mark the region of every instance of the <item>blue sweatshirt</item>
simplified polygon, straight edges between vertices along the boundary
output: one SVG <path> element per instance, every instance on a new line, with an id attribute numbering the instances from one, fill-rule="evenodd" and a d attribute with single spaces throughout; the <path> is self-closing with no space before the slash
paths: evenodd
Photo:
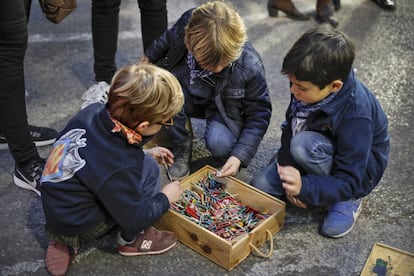
<path id="1" fill-rule="evenodd" d="M 120 132 L 112 132 L 114 125 L 105 106 L 97 103 L 90 106 L 79 112 L 68 124 L 60 134 L 48 159 L 41 181 L 42 202 L 46 220 L 47 229 L 57 234 L 68 235 L 78 235 L 92 229 L 101 223 L 112 219 L 118 224 L 126 236 L 133 237 L 142 230 L 147 228 L 160 218 L 169 208 L 168 198 L 160 190 L 159 169 L 157 163 L 150 157 L 145 155 L 141 145 L 135 144 L 129 144 L 125 136 Z"/>

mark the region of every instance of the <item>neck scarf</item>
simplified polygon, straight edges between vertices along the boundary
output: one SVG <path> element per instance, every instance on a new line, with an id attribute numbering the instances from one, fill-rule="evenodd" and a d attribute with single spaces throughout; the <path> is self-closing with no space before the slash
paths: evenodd
<path id="1" fill-rule="evenodd" d="M 305 122 L 309 115 L 309 114 L 317 111 L 321 109 L 321 107 L 329 103 L 334 98 L 337 93 L 331 93 L 325 98 L 321 101 L 317 103 L 311 104 L 307 104 L 297 100 L 294 96 L 291 104 L 291 114 L 293 115 L 292 124 L 292 131 L 293 135 L 294 135 L 301 131 L 306 130 Z"/>
<path id="2" fill-rule="evenodd" d="M 142 141 L 142 136 L 133 130 L 129 128 L 114 118 L 113 118 L 109 115 L 112 121 L 115 125 L 114 127 L 111 131 L 114 133 L 118 132 L 122 132 L 125 136 L 126 137 L 129 144 L 140 144 Z"/>
<path id="3" fill-rule="evenodd" d="M 196 69 L 196 61 L 194 57 L 191 52 L 188 52 L 186 61 L 188 66 L 190 70 L 190 84 L 193 84 L 195 79 L 197 78 L 201 78 L 209 76 L 213 74 L 213 72 L 206 70 L 202 69 L 200 70 Z"/>

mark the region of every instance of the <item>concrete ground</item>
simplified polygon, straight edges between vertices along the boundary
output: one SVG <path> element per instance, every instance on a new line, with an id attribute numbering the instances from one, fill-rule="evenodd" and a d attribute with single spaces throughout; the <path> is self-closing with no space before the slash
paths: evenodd
<path id="1" fill-rule="evenodd" d="M 412 90 L 414 86 L 414 2 L 410 0 L 397 0 L 397 12 L 389 12 L 382 10 L 371 0 L 342 0 L 342 8 L 336 15 L 340 23 L 338 28 L 344 31 L 354 40 L 357 50 L 355 64 L 356 74 L 378 97 L 389 117 L 391 141 L 391 153 L 388 167 L 382 180 L 372 193 L 365 198 L 361 214 L 352 232 L 342 239 L 327 239 L 317 233 L 318 223 L 322 214 L 320 210 L 299 210 L 295 208 L 287 208 L 285 226 L 274 238 L 274 254 L 268 259 L 252 254 L 230 272 L 225 270 L 182 244 L 178 244 L 174 249 L 162 255 L 149 257 L 122 257 L 116 251 L 114 235 L 110 235 L 85 247 L 71 266 L 68 275 L 305 275 L 360 275 L 374 243 L 379 242 L 414 253 L 414 210 L 413 161 L 414 119 Z M 79 0 L 77 9 L 58 26 L 45 20 L 40 12 L 38 3 L 34 0 L 29 26 L 29 45 L 25 61 L 26 83 L 29 94 L 27 101 L 29 123 L 62 129 L 71 116 L 79 110 L 82 93 L 94 82 L 92 45 L 90 31 L 90 1 Z M 274 110 L 270 126 L 252 163 L 237 177 L 248 182 L 255 173 L 268 162 L 279 146 L 280 127 L 289 98 L 288 80 L 279 73 L 283 57 L 299 36 L 310 27 L 314 25 L 315 21 L 295 21 L 288 18 L 281 12 L 279 18 L 268 18 L 265 0 L 233 0 L 246 23 L 250 39 L 263 57 Z M 44 229 L 44 218 L 40 200 L 35 194 L 18 188 L 13 184 L 12 176 L 14 163 L 8 151 L 0 151 L 0 215 L 2 226 L 0 233 L 0 275 L 48 275 L 43 258 L 48 242 Z M 118 56 L 118 65 L 135 62 L 142 53 L 139 13 L 136 1 L 128 0 L 122 3 Z M 168 0 L 170 26 L 186 9 L 202 4 L 202 0 Z M 313 10 L 316 1 L 294 0 L 300 10 Z M 202 121 L 193 121 L 197 138 L 202 137 Z M 203 152 L 202 140 L 198 140 L 195 156 Z M 39 148 L 40 155 L 46 157 L 51 147 Z"/>

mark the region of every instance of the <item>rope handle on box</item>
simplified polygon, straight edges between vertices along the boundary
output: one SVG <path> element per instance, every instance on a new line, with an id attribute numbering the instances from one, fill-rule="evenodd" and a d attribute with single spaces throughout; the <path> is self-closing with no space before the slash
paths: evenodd
<path id="1" fill-rule="evenodd" d="M 272 234 L 270 230 L 267 229 L 265 230 L 268 235 L 269 240 L 270 244 L 269 252 L 266 254 L 262 252 L 254 245 L 250 242 L 249 244 L 254 251 L 259 255 L 262 257 L 266 258 L 270 258 L 273 252 L 273 247 L 274 247 L 273 243 L 273 239 Z"/>

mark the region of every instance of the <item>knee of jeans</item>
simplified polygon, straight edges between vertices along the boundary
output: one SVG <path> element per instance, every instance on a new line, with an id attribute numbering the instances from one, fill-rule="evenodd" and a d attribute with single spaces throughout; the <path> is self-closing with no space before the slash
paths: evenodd
<path id="1" fill-rule="evenodd" d="M 326 160 L 330 160 L 332 158 L 333 150 L 333 146 L 330 140 L 321 134 L 309 131 L 305 131 L 298 134 L 292 138 L 290 147 L 290 151 L 293 158 L 300 164 L 316 163 L 320 163 L 321 161 L 326 162 Z"/>
<path id="2" fill-rule="evenodd" d="M 211 134 L 205 137 L 206 147 L 212 154 L 213 156 L 218 157 L 226 158 L 227 157 L 231 154 L 231 151 L 233 146 L 233 142 L 224 135 L 219 135 L 216 133 L 209 133 Z"/>
<path id="3" fill-rule="evenodd" d="M 263 191 L 267 192 L 268 188 L 270 185 L 267 180 L 265 176 L 263 175 L 257 175 L 251 180 L 250 184 L 256 188 L 262 191 Z"/>
<path id="4" fill-rule="evenodd" d="M 292 138 L 290 146 L 290 152 L 295 161 L 299 163 L 307 161 L 311 150 L 309 142 L 306 138 L 306 134 L 304 133 L 299 133 Z"/>
<path id="5" fill-rule="evenodd" d="M 231 146 L 226 144 L 224 141 L 214 141 L 208 140 L 210 141 L 206 141 L 206 148 L 210 151 L 213 156 L 218 157 L 224 158 L 229 156 L 231 152 Z"/>
<path id="6" fill-rule="evenodd" d="M 283 187 L 275 181 L 275 183 L 273 183 L 269 182 L 269 181 L 265 175 L 257 175 L 251 180 L 250 185 L 251 185 L 260 190 L 271 195 L 279 198 L 283 197 L 285 193 Z"/>
<path id="7" fill-rule="evenodd" d="M 302 164 L 302 162 L 305 162 L 309 159 L 305 157 L 307 157 L 307 153 L 306 149 L 298 147 L 291 147 L 291 154 L 295 161 L 299 163 L 300 164 Z"/>

